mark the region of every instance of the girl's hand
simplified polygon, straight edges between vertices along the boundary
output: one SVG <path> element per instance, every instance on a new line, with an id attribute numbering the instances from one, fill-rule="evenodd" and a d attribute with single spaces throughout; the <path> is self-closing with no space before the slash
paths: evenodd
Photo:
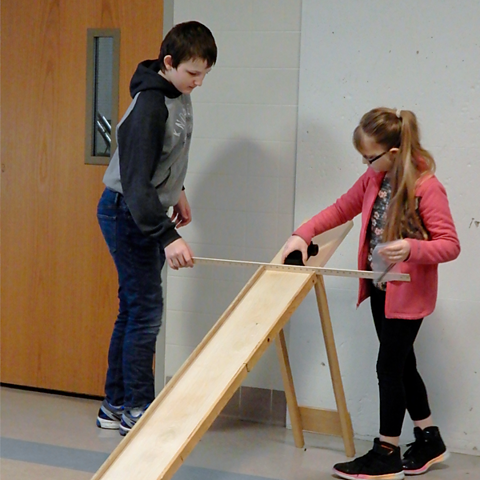
<path id="1" fill-rule="evenodd" d="M 283 249 L 281 263 L 284 263 L 287 256 L 292 252 L 299 249 L 302 253 L 303 264 L 307 263 L 308 256 L 307 252 L 308 248 L 308 244 L 300 237 L 296 235 L 292 235 L 287 241 Z"/>
<path id="2" fill-rule="evenodd" d="M 168 264 L 172 269 L 177 270 L 184 267 L 193 267 L 193 254 L 188 245 L 181 237 L 171 243 L 165 247 L 165 254 Z"/>
<path id="3" fill-rule="evenodd" d="M 398 263 L 402 262 L 408 258 L 410 253 L 410 245 L 408 241 L 404 239 L 395 241 L 379 250 L 379 253 L 386 262 L 391 263 Z"/>

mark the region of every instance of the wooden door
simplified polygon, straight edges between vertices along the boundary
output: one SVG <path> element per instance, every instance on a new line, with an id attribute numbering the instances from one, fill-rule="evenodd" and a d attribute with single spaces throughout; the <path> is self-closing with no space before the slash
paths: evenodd
<path id="1" fill-rule="evenodd" d="M 85 165 L 86 48 L 87 28 L 120 28 L 120 116 L 130 101 L 128 85 L 136 64 L 141 60 L 157 57 L 162 37 L 163 2 L 155 0 L 35 0 L 2 0 L 1 7 L 1 99 L 2 105 L 1 128 L 1 222 L 1 379 L 3 383 L 102 396 L 109 339 L 117 310 L 116 273 L 96 221 L 96 205 L 103 189 L 102 178 L 105 167 Z"/>

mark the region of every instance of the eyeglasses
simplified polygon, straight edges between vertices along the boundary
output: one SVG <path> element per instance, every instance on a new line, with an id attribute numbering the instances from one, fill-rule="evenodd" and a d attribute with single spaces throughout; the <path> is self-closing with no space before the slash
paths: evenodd
<path id="1" fill-rule="evenodd" d="M 390 152 L 390 148 L 389 150 L 385 151 L 382 153 L 372 158 L 370 158 L 363 156 L 362 157 L 370 164 L 374 163 L 375 161 L 379 159 L 384 155 L 389 152 Z"/>

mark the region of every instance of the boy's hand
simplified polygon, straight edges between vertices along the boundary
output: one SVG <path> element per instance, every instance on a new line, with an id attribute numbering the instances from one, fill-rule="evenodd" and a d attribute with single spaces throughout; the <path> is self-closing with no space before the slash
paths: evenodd
<path id="1" fill-rule="evenodd" d="M 191 221 L 191 210 L 184 190 L 182 190 L 178 203 L 173 207 L 173 213 L 171 217 L 171 221 L 175 224 L 176 228 L 179 228 L 188 225 Z"/>
<path id="2" fill-rule="evenodd" d="M 292 235 L 287 241 L 283 249 L 281 263 L 283 264 L 287 256 L 293 251 L 298 250 L 302 252 L 303 263 L 306 264 L 308 257 L 307 251 L 308 249 L 308 244 L 300 237 L 296 235 Z"/>
<path id="3" fill-rule="evenodd" d="M 382 248 L 378 252 L 385 261 L 389 263 L 398 263 L 402 262 L 407 259 L 410 254 L 410 243 L 406 240 L 403 239 L 392 242 L 389 245 Z"/>
<path id="4" fill-rule="evenodd" d="M 192 258 L 193 254 L 188 245 L 181 237 L 168 245 L 165 249 L 165 253 L 168 264 L 172 269 L 177 270 L 180 268 L 189 267 L 193 267 L 194 263 Z"/>

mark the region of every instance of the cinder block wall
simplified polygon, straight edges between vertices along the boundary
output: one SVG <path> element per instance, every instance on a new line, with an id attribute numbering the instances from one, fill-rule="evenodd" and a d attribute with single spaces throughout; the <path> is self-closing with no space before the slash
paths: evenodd
<path id="1" fill-rule="evenodd" d="M 174 24 L 189 20 L 200 20 L 212 30 L 219 48 L 218 63 L 204 81 L 204 85 L 193 92 L 194 128 L 186 190 L 193 212 L 193 222 L 181 232 L 197 256 L 264 261 L 270 261 L 282 246 L 293 228 L 296 138 L 301 11 L 301 0 L 234 1 L 210 0 L 174 0 L 173 5 Z M 168 273 L 166 324 L 166 354 L 165 373 L 167 377 L 173 375 L 227 307 L 255 270 L 248 269 L 198 266 L 191 269 Z M 275 350 L 271 348 L 263 357 L 244 383 L 241 397 L 234 397 L 229 412 L 240 409 L 244 418 L 253 418 L 256 410 L 258 420 L 272 420 L 277 424 L 279 408 L 285 413 L 283 386 Z"/>
<path id="2" fill-rule="evenodd" d="M 480 286 L 480 227 L 474 222 L 480 220 L 480 171 L 479 152 L 480 110 L 479 42 L 480 3 L 473 1 L 427 1 L 407 0 L 400 2 L 373 0 L 357 1 L 303 0 L 295 223 L 316 213 L 346 191 L 366 168 L 351 143 L 352 132 L 363 113 L 378 105 L 409 109 L 417 114 L 423 134 L 423 145 L 432 152 L 438 164 L 437 175 L 446 187 L 462 246 L 462 253 L 457 261 L 439 266 L 439 297 L 435 313 L 425 320 L 416 343 L 419 368 L 427 385 L 435 422 L 439 424 L 450 450 L 478 455 L 480 447 L 480 348 L 479 296 Z M 371 438 L 378 433 L 378 399 L 375 369 L 377 344 L 368 304 L 355 311 L 357 284 L 354 280 L 329 278 L 326 283 L 347 399 L 357 437 Z M 313 299 L 309 297 L 291 323 L 290 350 L 298 396 L 302 402 L 327 407 L 334 405 L 325 352 L 315 319 L 316 309 Z M 350 268 L 355 265 L 360 219 L 355 228 L 330 262 L 332 266 Z M 412 438 L 411 422 L 406 421 L 404 431 L 405 442 Z"/>

